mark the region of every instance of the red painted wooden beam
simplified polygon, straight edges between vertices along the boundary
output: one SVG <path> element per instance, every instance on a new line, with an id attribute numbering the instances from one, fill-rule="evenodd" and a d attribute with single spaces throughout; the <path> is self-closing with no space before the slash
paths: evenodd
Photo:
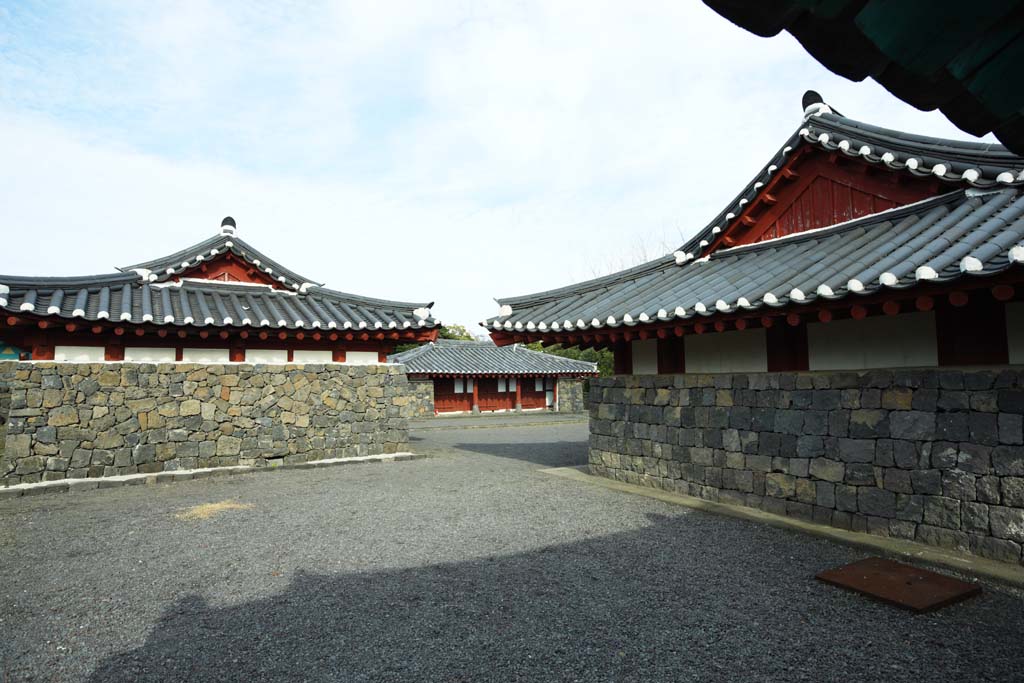
<path id="1" fill-rule="evenodd" d="M 915 308 L 920 311 L 931 311 L 934 307 L 934 301 L 933 297 L 925 295 L 916 297 L 915 302 Z"/>
<path id="2" fill-rule="evenodd" d="M 229 336 L 229 332 L 225 330 L 224 330 L 219 333 L 219 335 L 220 339 L 225 340 L 227 340 Z"/>
<path id="3" fill-rule="evenodd" d="M 287 332 L 283 331 L 280 331 L 277 336 L 281 340 L 286 340 L 288 336 Z"/>
<path id="4" fill-rule="evenodd" d="M 737 330 L 745 330 L 748 326 L 748 320 L 741 318 L 737 318 L 734 323 Z"/>
<path id="5" fill-rule="evenodd" d="M 1000 284 L 992 287 L 992 294 L 994 298 L 1000 301 L 1009 301 L 1015 296 L 1015 288 L 1011 285 Z"/>
<path id="6" fill-rule="evenodd" d="M 786 320 L 789 325 L 795 327 L 799 325 L 801 321 L 800 313 L 791 312 L 786 315 Z"/>
<path id="7" fill-rule="evenodd" d="M 140 337 L 145 335 L 145 329 L 141 327 L 136 327 L 138 328 L 135 328 L 134 332 L 136 336 Z"/>
<path id="8" fill-rule="evenodd" d="M 774 319 L 769 316 L 761 316 L 760 320 L 762 327 L 766 328 L 771 328 L 774 323 Z"/>
<path id="9" fill-rule="evenodd" d="M 969 300 L 969 297 L 967 293 L 963 291 L 955 291 L 950 293 L 948 299 L 951 305 L 955 307 L 961 307 L 966 306 Z"/>
<path id="10" fill-rule="evenodd" d="M 91 327 L 91 331 L 95 334 L 99 334 L 103 332 L 103 327 L 99 325 L 98 325 Z"/>
<path id="11" fill-rule="evenodd" d="M 858 320 L 863 319 L 867 316 L 867 310 L 864 306 L 857 304 L 852 306 L 850 311 L 851 317 Z"/>
<path id="12" fill-rule="evenodd" d="M 177 332 L 177 336 L 181 339 L 185 339 L 187 336 L 187 332 L 184 330 L 180 330 Z"/>
<path id="13" fill-rule="evenodd" d="M 898 301 L 891 300 L 883 303 L 882 308 L 883 312 L 887 315 L 891 316 L 899 314 L 901 307 Z"/>
<path id="14" fill-rule="evenodd" d="M 714 323 L 714 327 L 716 331 L 721 332 L 725 331 L 726 327 L 725 322 L 721 320 L 716 320 Z"/>
<path id="15" fill-rule="evenodd" d="M 818 320 L 823 323 L 827 323 L 832 321 L 833 315 L 831 311 L 826 309 L 818 310 Z"/>

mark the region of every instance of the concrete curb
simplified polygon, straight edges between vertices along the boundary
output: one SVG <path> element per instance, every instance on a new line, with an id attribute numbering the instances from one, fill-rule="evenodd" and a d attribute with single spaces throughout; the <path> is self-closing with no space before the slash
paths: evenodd
<path id="1" fill-rule="evenodd" d="M 1018 566 L 907 540 L 849 531 L 773 514 L 754 508 L 714 502 L 686 495 L 626 483 L 589 474 L 586 466 L 540 469 L 542 473 L 561 477 L 626 493 L 635 494 L 694 509 L 756 522 L 779 528 L 802 532 L 841 543 L 919 562 L 951 569 L 959 573 L 983 578 L 1024 590 L 1024 566 Z"/>
<path id="2" fill-rule="evenodd" d="M 408 452 L 399 453 L 327 459 L 300 463 L 261 467 L 239 466 L 167 471 L 158 473 L 135 474 L 93 478 L 73 479 L 18 485 L 0 488 L 0 500 L 19 497 L 55 493 L 71 493 L 89 490 L 113 488 L 136 485 L 152 485 L 206 478 L 245 474 L 267 473 L 280 471 L 316 469 L 344 465 L 394 462 L 421 459 L 427 456 Z"/>

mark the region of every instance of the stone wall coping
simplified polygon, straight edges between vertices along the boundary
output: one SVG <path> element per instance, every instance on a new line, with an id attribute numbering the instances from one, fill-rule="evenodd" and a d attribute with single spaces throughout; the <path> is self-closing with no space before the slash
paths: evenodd
<path id="1" fill-rule="evenodd" d="M 424 458 L 425 456 L 408 452 L 326 459 L 302 463 L 274 465 L 265 467 L 231 466 L 122 475 L 97 478 L 84 478 L 25 484 L 21 484 L 0 488 L 0 499 L 37 495 L 51 493 L 62 493 L 107 488 L 113 488 L 130 485 L 151 485 L 211 477 L 301 469 L 310 469 L 351 464 L 397 462 Z"/>

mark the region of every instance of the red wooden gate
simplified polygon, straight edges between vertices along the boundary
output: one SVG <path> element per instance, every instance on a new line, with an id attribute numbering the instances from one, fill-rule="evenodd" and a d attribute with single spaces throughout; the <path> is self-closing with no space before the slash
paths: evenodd
<path id="1" fill-rule="evenodd" d="M 507 392 L 507 380 L 503 378 L 479 378 L 478 383 L 478 403 L 480 411 L 514 410 L 515 392 Z"/>
<path id="2" fill-rule="evenodd" d="M 472 410 L 472 389 L 465 379 L 435 378 L 433 382 L 434 386 L 434 399 L 435 411 L 439 413 L 450 412 L 468 412 Z M 463 390 L 460 394 L 455 392 L 455 381 L 460 382 Z"/>

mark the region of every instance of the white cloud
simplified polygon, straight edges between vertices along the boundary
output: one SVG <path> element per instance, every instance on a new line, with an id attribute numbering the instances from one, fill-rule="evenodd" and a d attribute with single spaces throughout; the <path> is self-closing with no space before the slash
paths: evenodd
<path id="1" fill-rule="evenodd" d="M 53 16 L 9 9 L 0 36 L 0 203 L 6 231 L 18 246 L 0 252 L 0 272 L 58 274 L 101 271 L 168 252 L 212 234 L 225 214 L 236 216 L 242 236 L 299 272 L 335 287 L 375 296 L 435 300 L 441 318 L 468 325 L 494 313 L 492 298 L 560 286 L 674 247 L 713 217 L 800 123 L 799 95 L 814 87 L 847 116 L 923 133 L 964 137 L 938 114 L 917 113 L 871 83 L 853 84 L 826 73 L 787 35 L 765 41 L 738 29 L 703 6 L 670 1 L 633 6 L 613 2 L 229 4 L 197 1 L 139 5 L 126 11 L 116 4 L 61 8 Z"/>

